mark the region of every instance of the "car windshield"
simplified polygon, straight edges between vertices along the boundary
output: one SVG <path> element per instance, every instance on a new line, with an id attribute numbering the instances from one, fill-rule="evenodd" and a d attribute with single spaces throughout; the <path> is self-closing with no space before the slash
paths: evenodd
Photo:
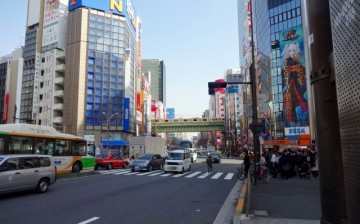
<path id="1" fill-rule="evenodd" d="M 144 160 L 148 160 L 152 158 L 152 154 L 145 154 L 141 156 L 137 159 Z"/>
<path id="2" fill-rule="evenodd" d="M 211 157 L 217 157 L 220 156 L 216 153 L 210 153 Z"/>
<path id="3" fill-rule="evenodd" d="M 167 157 L 167 159 L 172 160 L 182 160 L 183 158 L 183 153 L 169 153 Z"/>

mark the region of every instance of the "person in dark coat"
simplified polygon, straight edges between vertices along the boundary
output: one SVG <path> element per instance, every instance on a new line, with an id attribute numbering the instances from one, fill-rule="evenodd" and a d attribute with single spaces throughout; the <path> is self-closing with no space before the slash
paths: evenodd
<path id="1" fill-rule="evenodd" d="M 248 176 L 248 172 L 250 167 L 250 157 L 247 150 L 245 150 L 244 153 L 244 159 L 243 157 L 244 161 L 244 166 L 245 166 L 244 168 L 246 178 Z"/>
<path id="2" fill-rule="evenodd" d="M 209 173 L 213 172 L 212 171 L 212 158 L 210 154 L 209 154 L 206 160 L 208 172 Z"/>

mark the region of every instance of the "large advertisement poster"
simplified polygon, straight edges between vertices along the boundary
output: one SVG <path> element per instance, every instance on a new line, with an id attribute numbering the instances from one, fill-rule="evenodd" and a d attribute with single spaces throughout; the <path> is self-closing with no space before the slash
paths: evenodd
<path id="1" fill-rule="evenodd" d="M 306 81 L 304 52 L 302 26 L 301 25 L 285 30 L 280 33 L 280 49 L 282 53 L 282 66 L 281 70 L 283 93 L 283 110 L 285 122 L 285 129 L 297 127 L 296 130 L 302 130 L 309 125 L 308 96 Z M 303 131 L 296 131 L 295 132 L 290 131 L 293 135 L 304 134 L 306 133 L 295 133 Z"/>

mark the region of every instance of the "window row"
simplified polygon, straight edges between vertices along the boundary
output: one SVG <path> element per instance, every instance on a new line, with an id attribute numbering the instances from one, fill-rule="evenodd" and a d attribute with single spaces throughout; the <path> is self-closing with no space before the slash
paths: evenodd
<path id="1" fill-rule="evenodd" d="M 108 59 L 114 61 L 124 61 L 124 58 L 121 54 L 120 56 L 118 55 L 113 54 L 110 52 L 103 52 L 95 51 L 91 50 L 93 51 L 89 51 L 89 57 L 94 58 L 99 58 Z"/>
<path id="2" fill-rule="evenodd" d="M 117 33 L 109 31 L 98 30 L 96 29 L 90 28 L 89 31 L 89 40 L 91 35 L 91 37 L 96 37 L 96 36 L 100 38 L 110 38 L 110 39 L 123 41 L 126 40 L 125 37 L 125 35 L 121 33 Z"/>
<path id="3" fill-rule="evenodd" d="M 88 65 L 88 72 L 93 73 L 95 72 L 108 74 L 115 75 L 124 75 L 124 70 L 122 69 L 112 68 L 110 69 L 109 67 L 101 66 Z"/>
<path id="4" fill-rule="evenodd" d="M 270 25 L 276 24 L 281 22 L 284 21 L 291 20 L 289 19 L 295 18 L 301 16 L 301 11 L 300 6 L 299 8 L 293 9 L 289 11 L 270 17 Z"/>
<path id="5" fill-rule="evenodd" d="M 111 82 L 110 83 L 108 82 L 96 81 L 95 83 L 93 80 L 89 80 L 87 84 L 88 87 L 104 88 L 108 88 L 120 90 L 123 89 L 123 84 L 121 83 L 117 83 L 119 84 Z"/>
<path id="6" fill-rule="evenodd" d="M 109 66 L 113 67 L 122 68 L 120 69 L 124 68 L 124 64 L 123 61 L 115 61 L 105 60 L 102 58 L 89 58 L 88 60 L 88 64 L 92 65 L 96 64 L 94 65 L 102 66 L 106 66 L 110 67 Z"/>
<path id="7" fill-rule="evenodd" d="M 122 27 L 115 26 L 108 24 L 106 24 L 99 22 L 90 21 L 89 26 L 91 28 L 101 30 L 107 31 L 111 31 L 117 33 L 124 33 L 124 28 Z"/>
<path id="8" fill-rule="evenodd" d="M 105 17 L 103 16 L 92 14 L 90 14 L 90 19 L 89 17 L 90 22 L 95 22 L 102 23 L 106 25 L 117 26 L 123 27 L 125 26 L 123 21 L 117 19 Z"/>
<path id="9" fill-rule="evenodd" d="M 113 39 L 115 38 L 111 39 L 110 37 L 99 37 L 91 35 L 89 37 L 89 42 L 92 43 L 102 44 L 109 45 L 117 47 L 124 47 L 124 41 L 117 39 L 119 38 Z"/>
<path id="10" fill-rule="evenodd" d="M 289 10 L 299 7 L 301 7 L 301 0 L 272 0 L 267 2 L 270 4 L 268 4 L 270 15 L 271 16 L 288 11 Z"/>
<path id="11" fill-rule="evenodd" d="M 302 24 L 302 21 L 301 16 L 299 16 L 290 20 L 284 21 L 270 26 L 270 33 L 273 34 L 277 32 L 281 31 L 285 29 L 291 28 Z M 276 37 L 272 35 L 271 37 L 271 41 L 278 40 L 278 38 L 274 38 Z"/>
<path id="12" fill-rule="evenodd" d="M 124 81 L 124 77 L 123 76 L 113 75 L 104 74 L 98 73 L 93 73 L 89 72 L 88 75 L 88 80 L 92 80 L 92 79 L 100 81 L 108 81 L 122 83 Z"/>
<path id="13" fill-rule="evenodd" d="M 91 126 L 103 126 L 104 130 L 106 130 L 107 121 L 106 120 L 102 120 L 98 118 L 91 118 L 86 117 L 86 125 Z M 116 119 L 114 118 L 109 121 L 109 125 L 112 126 L 122 126 L 123 124 L 123 119 L 121 119 L 120 117 Z"/>
<path id="14" fill-rule="evenodd" d="M 123 109 L 123 108 L 122 104 L 118 104 L 102 103 L 87 103 L 86 107 L 87 113 L 91 111 L 95 112 L 96 111 L 105 111 L 109 110 L 114 111 L 122 111 Z M 93 115 L 91 116 L 96 116 L 94 115 Z M 87 114 L 86 116 L 88 116 Z M 119 116 L 118 114 L 117 116 Z"/>
<path id="15" fill-rule="evenodd" d="M 89 50 L 93 50 L 106 52 L 110 52 L 114 54 L 121 55 L 123 55 L 125 51 L 124 48 L 101 44 L 89 43 Z"/>
<path id="16" fill-rule="evenodd" d="M 124 92 L 123 90 L 115 89 L 110 89 L 93 88 L 88 87 L 87 90 L 87 95 L 108 95 L 112 97 L 122 97 L 124 96 Z"/>

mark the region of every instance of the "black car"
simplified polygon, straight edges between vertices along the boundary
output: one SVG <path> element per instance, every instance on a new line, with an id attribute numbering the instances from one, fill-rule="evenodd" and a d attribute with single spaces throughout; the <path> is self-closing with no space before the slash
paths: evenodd
<path id="1" fill-rule="evenodd" d="M 150 171 L 155 170 L 153 169 L 158 169 L 162 170 L 164 165 L 164 160 L 162 156 L 158 154 L 145 154 L 132 161 L 130 165 L 130 168 L 132 172 L 141 170 Z"/>
<path id="2" fill-rule="evenodd" d="M 212 159 L 213 164 L 214 163 L 220 163 L 221 161 L 221 157 L 219 153 L 215 152 L 210 152 L 210 155 Z"/>

